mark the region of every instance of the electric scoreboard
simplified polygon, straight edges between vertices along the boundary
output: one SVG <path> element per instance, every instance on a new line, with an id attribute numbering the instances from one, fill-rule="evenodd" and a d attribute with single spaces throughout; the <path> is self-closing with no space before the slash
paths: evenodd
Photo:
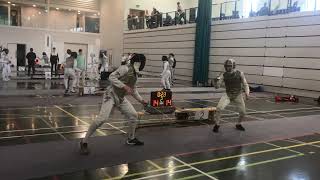
<path id="1" fill-rule="evenodd" d="M 151 98 L 150 102 L 151 106 L 156 107 L 167 106 L 171 106 L 173 105 L 172 100 L 172 92 L 170 91 L 154 91 L 156 92 L 151 92 Z"/>

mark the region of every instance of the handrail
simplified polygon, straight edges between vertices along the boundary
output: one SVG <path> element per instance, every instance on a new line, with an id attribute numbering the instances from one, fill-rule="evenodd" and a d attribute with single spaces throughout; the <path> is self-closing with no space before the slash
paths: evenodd
<path id="1" fill-rule="evenodd" d="M 302 7 L 301 2 L 293 4 L 299 1 L 295 0 L 287 0 L 287 3 L 283 2 L 282 3 L 279 9 L 271 9 L 273 3 L 278 3 L 274 0 L 268 0 L 266 7 L 262 6 L 253 10 L 249 8 L 247 11 L 241 11 L 239 8 L 239 4 L 240 0 L 232 0 L 221 3 L 217 4 L 211 4 L 213 8 L 214 13 L 212 16 L 212 21 L 235 19 L 246 18 L 258 16 L 269 16 L 281 14 L 286 14 L 294 12 L 299 12 L 301 7 Z M 194 7 L 192 8 L 184 9 L 182 18 L 179 13 L 178 15 L 177 11 L 173 11 L 162 13 L 156 14 L 155 16 L 147 15 L 149 16 L 139 17 L 139 21 L 143 20 L 143 26 L 139 27 L 137 26 L 133 28 L 127 28 L 130 30 L 151 28 L 155 28 L 165 26 L 170 26 L 180 24 L 185 24 L 194 23 L 196 22 L 198 7 Z M 166 18 L 166 14 L 169 14 L 173 22 L 166 24 L 165 23 Z M 147 24 L 150 23 L 150 19 L 145 18 L 153 18 L 151 23 L 156 23 L 153 21 L 158 21 L 155 26 L 151 27 Z M 135 18 L 127 18 L 126 22 L 131 20 Z M 192 15 L 191 19 L 191 10 L 194 10 Z M 317 0 L 314 0 L 316 7 Z M 251 2 L 251 8 L 253 3 Z M 128 25 L 129 27 L 129 21 Z"/>
<path id="2" fill-rule="evenodd" d="M 126 30 L 147 29 L 151 29 L 159 27 L 167 26 L 171 26 L 181 24 L 187 24 L 194 23 L 196 22 L 197 12 L 196 14 L 198 7 L 193 7 L 195 8 L 188 8 L 183 10 L 182 13 L 178 13 L 178 11 L 173 11 L 162 13 L 157 14 L 153 15 L 147 15 L 139 17 L 128 17 L 123 21 L 127 21 L 127 25 Z"/>

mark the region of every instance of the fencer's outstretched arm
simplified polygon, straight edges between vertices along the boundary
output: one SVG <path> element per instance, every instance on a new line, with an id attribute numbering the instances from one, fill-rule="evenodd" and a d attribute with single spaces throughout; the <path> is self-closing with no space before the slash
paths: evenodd
<path id="1" fill-rule="evenodd" d="M 249 95 L 250 91 L 249 86 L 247 82 L 243 72 L 241 72 L 241 76 L 242 82 L 246 95 Z"/>
<path id="2" fill-rule="evenodd" d="M 134 87 L 132 96 L 139 102 L 143 104 L 144 102 L 143 98 L 141 96 L 137 90 L 137 89 L 138 88 Z"/>
<path id="3" fill-rule="evenodd" d="M 223 73 L 221 73 L 216 79 L 215 77 L 214 83 L 214 87 L 217 89 L 221 87 L 222 82 L 224 82 L 224 80 Z"/>

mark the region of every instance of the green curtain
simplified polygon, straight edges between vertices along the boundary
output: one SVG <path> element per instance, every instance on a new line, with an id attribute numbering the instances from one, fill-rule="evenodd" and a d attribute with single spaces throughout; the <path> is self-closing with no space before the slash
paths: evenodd
<path id="1" fill-rule="evenodd" d="M 212 0 L 199 0 L 198 5 L 198 11 L 196 23 L 196 28 L 195 47 L 194 58 L 193 79 L 193 83 L 195 86 L 198 82 L 204 85 L 208 83 L 209 61 L 210 46 L 211 24 L 212 4 Z"/>

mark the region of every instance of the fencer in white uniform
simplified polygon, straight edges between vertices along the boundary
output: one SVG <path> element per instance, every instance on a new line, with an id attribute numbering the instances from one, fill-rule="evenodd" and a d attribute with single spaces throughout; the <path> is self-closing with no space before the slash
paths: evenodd
<path id="1" fill-rule="evenodd" d="M 90 126 L 84 138 L 80 143 L 80 153 L 84 155 L 89 154 L 88 141 L 90 136 L 101 126 L 109 120 L 109 116 L 112 111 L 115 107 L 120 110 L 122 114 L 126 116 L 128 123 L 128 128 L 127 132 L 128 138 L 126 142 L 129 145 L 144 145 L 144 143 L 135 137 L 135 132 L 138 122 L 138 117 L 136 111 L 130 102 L 126 99 L 125 95 L 132 95 L 136 100 L 144 105 L 148 104 L 142 98 L 138 92 L 136 88 L 137 76 L 137 71 L 134 67 L 135 60 L 131 59 L 125 58 L 121 66 L 117 70 L 110 74 L 109 79 L 111 84 L 108 88 L 104 94 L 102 104 L 99 115 L 95 120 Z M 144 62 L 143 65 L 138 68 L 140 72 L 144 67 Z"/>
<path id="2" fill-rule="evenodd" d="M 162 56 L 163 66 L 163 72 L 161 74 L 161 83 L 164 89 L 166 90 L 170 90 L 171 88 L 171 83 L 170 81 L 171 77 L 170 64 L 169 64 L 167 56 Z"/>
<path id="3" fill-rule="evenodd" d="M 11 66 L 10 68 L 11 63 L 9 59 L 8 52 L 9 54 L 9 50 L 8 49 L 4 49 L 2 53 L 1 59 L 2 69 L 2 77 L 3 81 L 9 81 L 10 79 L 9 77 L 11 73 Z"/>
<path id="4" fill-rule="evenodd" d="M 64 77 L 65 93 L 68 93 L 70 91 L 71 93 L 75 93 L 74 87 L 76 86 L 76 76 L 75 71 L 77 67 L 77 63 L 76 58 L 77 58 L 77 54 L 76 52 L 72 52 L 70 57 L 67 57 L 64 63 L 63 62 L 64 68 Z M 69 83 L 69 82 L 69 78 L 71 78 L 71 87 Z"/>
<path id="5" fill-rule="evenodd" d="M 100 65 L 101 63 L 100 73 L 103 72 L 108 72 L 109 70 L 108 71 L 109 65 L 109 60 L 106 54 L 105 53 L 104 51 L 102 54 L 101 52 L 100 59 Z"/>
<path id="6" fill-rule="evenodd" d="M 219 76 L 220 77 L 215 78 L 214 83 L 215 88 L 220 88 L 221 85 L 224 84 L 226 89 L 226 93 L 222 95 L 221 99 L 219 101 L 215 115 L 215 124 L 213 130 L 213 132 L 217 133 L 219 132 L 221 116 L 221 111 L 224 110 L 229 103 L 234 103 L 238 110 L 239 114 L 239 116 L 238 121 L 236 125 L 236 129 L 241 131 L 245 131 L 245 129 L 241 124 L 245 117 L 246 111 L 245 103 L 244 99 L 248 97 L 249 97 L 250 91 L 249 86 L 244 75 L 244 73 L 236 69 L 236 64 L 234 60 L 232 59 L 227 59 L 224 64 L 225 70 L 226 71 Z M 245 92 L 245 96 L 243 95 L 243 91 Z"/>

